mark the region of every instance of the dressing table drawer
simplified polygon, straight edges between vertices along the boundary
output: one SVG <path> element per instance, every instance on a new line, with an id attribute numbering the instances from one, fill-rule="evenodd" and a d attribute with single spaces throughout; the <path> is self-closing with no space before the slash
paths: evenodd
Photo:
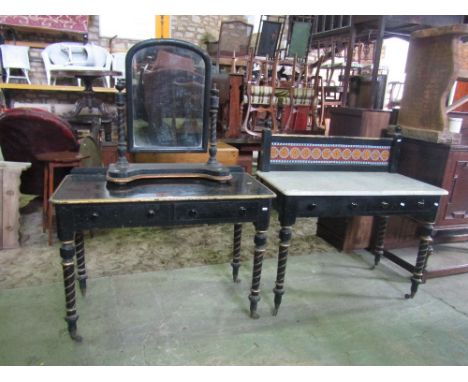
<path id="1" fill-rule="evenodd" d="M 106 205 L 89 205 L 84 208 L 75 208 L 74 214 L 75 224 L 89 228 L 97 228 L 101 227 L 112 228 L 123 227 L 160 225 L 171 218 L 171 205 L 158 203 L 137 203 L 130 205 L 115 203 L 110 203 Z"/>
<path id="2" fill-rule="evenodd" d="M 259 215 L 259 211 L 262 205 L 260 202 L 247 202 L 241 200 L 237 201 L 221 201 L 217 202 L 215 201 L 207 203 L 187 203 L 177 204 L 175 207 L 175 221 L 193 221 L 198 220 L 202 221 L 219 220 L 219 219 L 226 220 L 252 220 Z"/>

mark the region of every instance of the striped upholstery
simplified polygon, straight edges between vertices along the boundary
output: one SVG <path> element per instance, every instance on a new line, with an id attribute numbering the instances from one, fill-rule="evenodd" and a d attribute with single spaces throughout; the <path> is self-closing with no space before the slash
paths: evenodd
<path id="1" fill-rule="evenodd" d="M 294 88 L 293 93 L 294 93 L 293 98 L 294 96 L 294 105 L 301 105 L 308 106 L 312 103 L 312 99 L 314 95 L 314 89 L 312 88 Z M 289 95 L 285 96 L 279 97 L 278 102 L 279 105 L 290 106 L 291 102 Z"/>
<path id="2" fill-rule="evenodd" d="M 251 89 L 251 104 L 260 105 L 270 105 L 270 103 L 276 104 L 277 100 L 277 97 L 273 96 L 273 99 L 271 99 L 273 88 L 270 86 L 266 86 L 252 85 L 250 89 Z M 249 98 L 245 94 L 244 98 L 244 102 L 247 103 Z"/>

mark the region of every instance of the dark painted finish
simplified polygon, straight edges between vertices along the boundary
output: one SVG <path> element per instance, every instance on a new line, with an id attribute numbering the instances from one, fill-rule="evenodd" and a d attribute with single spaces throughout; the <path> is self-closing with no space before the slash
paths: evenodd
<path id="1" fill-rule="evenodd" d="M 51 199 L 56 209 L 58 238 L 62 241 L 61 253 L 64 276 L 66 303 L 66 319 L 71 337 L 76 340 L 82 340 L 77 333 L 77 313 L 75 297 L 75 277 L 74 258 L 76 253 L 78 278 L 83 295 L 86 289 L 86 274 L 82 231 L 99 228 L 139 227 L 213 224 L 234 224 L 233 279 L 237 282 L 240 263 L 240 248 L 242 223 L 250 222 L 255 225 L 256 231 L 254 240 L 255 248 L 251 292 L 249 296 L 251 317 L 258 317 L 256 310 L 259 297 L 261 271 L 272 200 L 275 196 L 271 191 L 249 175 L 234 169 L 232 181 L 221 183 L 205 180 L 187 180 L 179 179 L 135 182 L 131 187 L 108 187 L 105 176 L 101 171 L 79 171 L 66 177 Z"/>
<path id="2" fill-rule="evenodd" d="M 292 229 L 297 217 L 339 217 L 362 216 L 377 216 L 377 221 L 371 251 L 375 257 L 375 267 L 383 256 L 412 273 L 411 284 L 411 291 L 405 298 L 412 298 L 416 293 L 419 285 L 423 280 L 424 269 L 427 264 L 428 255 L 432 252 L 431 246 L 432 224 L 436 217 L 440 201 L 440 197 L 436 191 L 434 195 L 381 195 L 377 194 L 364 196 L 346 195 L 342 196 L 322 195 L 291 196 L 285 194 L 266 182 L 266 184 L 278 195 L 273 205 L 278 212 L 281 229 L 279 235 L 280 239 L 277 275 L 274 291 L 274 316 L 278 313 L 284 291 L 287 258 L 292 234 Z M 420 245 L 415 265 L 413 266 L 395 255 L 385 251 L 384 238 L 389 215 L 409 215 L 419 220 L 422 224 L 420 239 Z M 303 136 L 290 137 L 277 135 L 272 136 L 270 131 L 265 130 L 262 139 L 263 143 L 260 162 L 260 169 L 265 172 L 272 171 L 319 171 L 324 169 L 322 165 L 313 162 L 298 164 L 293 163 L 280 166 L 270 163 L 270 159 L 272 142 L 289 142 L 293 141 L 305 144 L 310 141 L 313 145 L 317 143 L 317 137 Z M 336 137 L 321 138 L 319 142 L 349 145 L 373 145 L 380 144 L 393 147 L 388 164 L 385 171 L 390 172 L 395 171 L 402 138 L 398 137 L 391 139 L 375 139 Z M 345 171 L 347 163 L 339 163 L 335 165 L 328 165 L 325 170 L 332 171 Z M 369 171 L 368 166 L 362 166 L 357 170 L 354 165 L 350 170 L 355 171 Z"/>

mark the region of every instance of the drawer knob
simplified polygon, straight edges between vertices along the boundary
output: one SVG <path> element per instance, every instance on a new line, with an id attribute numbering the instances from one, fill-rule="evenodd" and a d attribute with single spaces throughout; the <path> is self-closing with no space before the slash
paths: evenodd
<path id="1" fill-rule="evenodd" d="M 391 206 L 390 205 L 388 202 L 384 201 L 382 201 L 381 204 L 382 209 L 387 209 Z"/>
<path id="2" fill-rule="evenodd" d="M 424 208 L 425 204 L 424 200 L 419 201 L 417 203 L 417 207 L 420 208 Z"/>
<path id="3" fill-rule="evenodd" d="M 147 212 L 147 217 L 150 218 L 154 217 L 156 215 L 156 211 L 153 209 L 149 209 Z"/>
<path id="4" fill-rule="evenodd" d="M 91 215 L 91 220 L 95 221 L 96 220 L 99 218 L 99 213 L 97 212 L 92 212 Z"/>
<path id="5" fill-rule="evenodd" d="M 239 215 L 241 216 L 245 216 L 247 212 L 247 209 L 245 207 L 241 206 L 239 209 Z"/>
<path id="6" fill-rule="evenodd" d="M 312 203 L 307 205 L 307 210 L 311 211 L 315 209 L 317 206 L 317 204 L 316 203 Z"/>
<path id="7" fill-rule="evenodd" d="M 353 202 L 349 204 L 349 208 L 351 209 L 355 209 L 358 208 L 359 204 L 357 202 Z"/>
<path id="8" fill-rule="evenodd" d="M 399 206 L 400 204 L 400 208 L 401 206 L 402 208 L 406 207 L 406 203 L 404 202 L 400 202 Z"/>
<path id="9" fill-rule="evenodd" d="M 194 209 L 190 209 L 192 210 L 189 210 L 188 214 L 189 216 L 194 218 L 195 217 L 198 215 L 198 211 Z"/>

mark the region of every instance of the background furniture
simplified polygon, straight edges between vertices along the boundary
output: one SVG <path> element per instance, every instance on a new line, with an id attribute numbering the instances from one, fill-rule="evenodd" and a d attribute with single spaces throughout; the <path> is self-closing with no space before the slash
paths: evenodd
<path id="1" fill-rule="evenodd" d="M 138 163 L 199 163 L 208 161 L 209 155 L 207 152 L 203 153 L 191 153 L 185 152 L 183 153 L 135 153 L 132 157 L 132 161 Z M 217 145 L 217 160 L 225 166 L 234 166 L 238 165 L 238 149 L 224 142 L 220 141 Z"/>
<path id="2" fill-rule="evenodd" d="M 0 163 L 0 187 L 1 191 L 0 206 L 0 249 L 11 249 L 19 247 L 19 234 L 18 234 L 20 226 L 19 219 L 19 201 L 20 193 L 19 189 L 20 181 L 20 174 L 32 165 L 30 163 L 18 162 L 6 162 L 2 160 Z"/>
<path id="3" fill-rule="evenodd" d="M 79 167 L 83 159 L 88 157 L 77 152 L 64 151 L 58 152 L 45 152 L 37 155 L 37 159 L 42 162 L 44 162 L 44 176 L 43 199 L 43 232 L 48 231 L 48 241 L 49 245 L 52 245 L 52 209 L 49 200 L 56 187 L 55 174 L 55 169 L 60 168 L 70 168 Z"/>
<path id="4" fill-rule="evenodd" d="M 2 149 L 5 160 L 16 162 L 30 162 L 32 166 L 21 175 L 21 185 L 20 189 L 22 193 L 42 196 L 43 192 L 43 163 L 37 159 L 37 155 L 45 152 L 56 151 L 69 151 L 78 152 L 79 148 L 79 144 L 73 134 L 71 126 L 68 122 L 49 112 L 43 110 L 30 108 L 18 108 L 5 111 L 0 117 L 0 145 Z M 66 172 L 57 171 L 57 181 L 63 178 Z"/>
<path id="5" fill-rule="evenodd" d="M 266 113 L 269 117 L 268 121 L 276 133 L 277 129 L 277 98 L 275 94 L 277 70 L 278 55 L 272 59 L 255 57 L 252 50 L 251 52 L 248 68 L 246 87 L 246 93 L 244 97 L 244 106 L 245 110 L 243 120 L 242 131 L 253 136 L 260 136 L 260 132 L 256 131 L 258 113 Z"/>
<path id="6" fill-rule="evenodd" d="M 281 43 L 282 39 L 284 24 L 286 17 L 284 16 L 266 16 L 262 15 L 260 19 L 259 28 L 257 35 L 255 46 L 254 50 L 257 56 L 262 56 L 275 57 L 277 51 Z"/>
<path id="7" fill-rule="evenodd" d="M 96 45 L 90 44 L 84 44 L 76 42 L 63 42 L 51 44 L 46 47 L 41 53 L 46 73 L 47 85 L 55 84 L 56 79 L 60 77 L 57 72 L 72 71 L 110 70 L 112 61 L 112 57 L 106 49 Z M 105 76 L 105 85 L 110 88 L 110 78 Z M 77 84 L 81 85 L 79 79 Z"/>
<path id="8" fill-rule="evenodd" d="M 125 79 L 126 71 L 125 65 L 125 61 L 126 53 L 124 52 L 120 52 L 116 53 L 112 53 L 112 58 L 111 69 L 112 71 L 120 73 L 113 76 L 113 84 L 115 85 L 119 79 Z"/>
<path id="9" fill-rule="evenodd" d="M 310 40 L 312 31 L 312 19 L 309 17 L 294 16 L 290 16 L 289 20 L 290 20 L 288 40 L 287 47 L 287 56 L 292 57 L 296 56 L 297 58 L 307 60 L 308 53 L 310 44 Z"/>
<path id="10" fill-rule="evenodd" d="M 253 29 L 253 25 L 240 21 L 222 21 L 220 28 L 219 37 L 216 45 L 216 56 L 210 56 L 214 61 L 216 67 L 216 71 L 220 73 L 220 65 L 231 65 L 233 57 L 244 60 L 248 58 L 251 39 Z"/>
<path id="11" fill-rule="evenodd" d="M 32 84 L 29 78 L 30 65 L 29 56 L 29 47 L 25 46 L 21 46 L 1 44 L 0 46 L 2 61 L 2 67 L 5 71 L 6 75 L 5 82 L 9 83 L 11 79 L 18 79 L 25 80 L 28 84 Z M 22 74 L 12 74 L 12 70 L 22 72 Z"/>
<path id="12" fill-rule="evenodd" d="M 371 109 L 344 107 L 335 107 L 330 109 L 330 120 L 329 135 L 336 136 L 369 137 L 382 137 L 384 134 L 389 124 L 390 115 L 390 111 Z"/>
<path id="13" fill-rule="evenodd" d="M 401 139 L 383 139 L 273 135 L 270 130 L 264 130 L 259 170 L 256 175 L 277 194 L 277 208 L 281 226 L 277 276 L 275 290 L 275 313 L 278 311 L 284 291 L 284 284 L 287 258 L 292 234 L 292 229 L 297 217 L 348 216 L 371 215 L 378 217 L 372 249 L 376 266 L 383 256 L 412 273 L 411 282 L 411 292 L 405 298 L 413 298 L 422 281 L 432 240 L 432 223 L 437 213 L 440 197 L 447 194 L 445 190 L 395 173 L 398 150 Z M 421 220 L 422 232 L 420 238 L 420 244 L 415 266 L 384 250 L 384 239 L 388 215 L 409 215 Z"/>
<path id="14" fill-rule="evenodd" d="M 217 133 L 219 138 L 235 138 L 241 136 L 242 114 L 242 106 L 244 90 L 244 75 L 237 73 L 220 73 L 216 74 L 213 74 L 212 80 L 219 92 L 220 103 L 219 108 L 217 128 Z"/>

